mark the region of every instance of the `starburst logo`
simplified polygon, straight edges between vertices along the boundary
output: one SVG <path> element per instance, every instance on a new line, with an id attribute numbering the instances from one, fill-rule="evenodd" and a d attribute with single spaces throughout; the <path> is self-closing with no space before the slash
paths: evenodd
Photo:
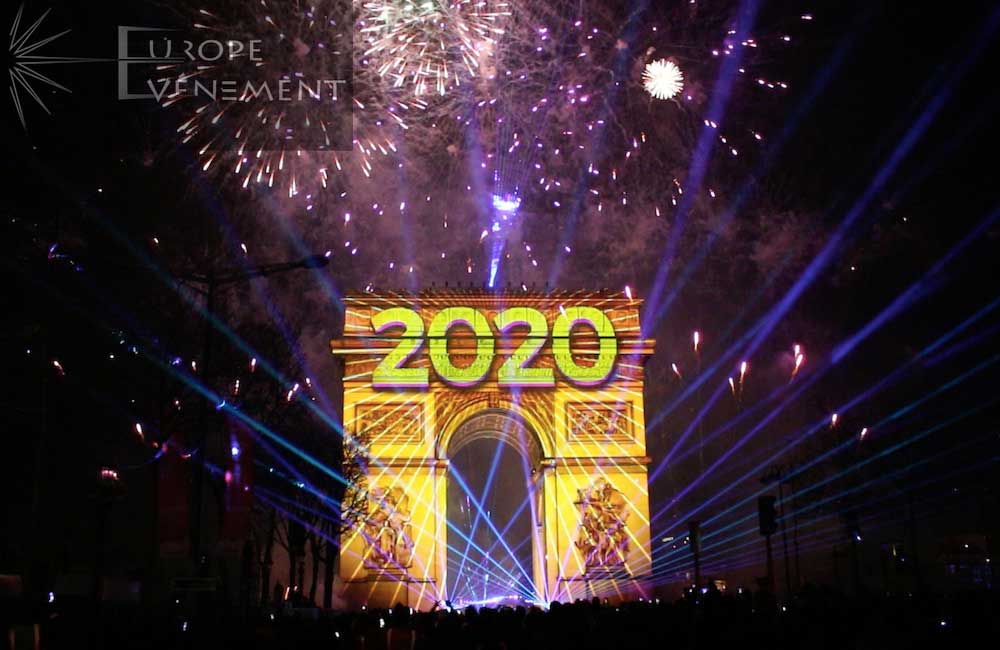
<path id="1" fill-rule="evenodd" d="M 39 70 L 51 65 L 95 61 L 100 59 L 72 57 L 49 56 L 39 53 L 42 49 L 71 31 L 67 30 L 48 36 L 37 34 L 52 9 L 47 9 L 33 24 L 22 30 L 22 20 L 24 12 L 23 2 L 17 11 L 10 33 L 8 61 L 10 95 L 23 128 L 27 129 L 22 93 L 28 96 L 50 116 L 51 112 L 42 99 L 39 92 L 42 87 L 47 86 L 68 93 L 73 92 Z"/>

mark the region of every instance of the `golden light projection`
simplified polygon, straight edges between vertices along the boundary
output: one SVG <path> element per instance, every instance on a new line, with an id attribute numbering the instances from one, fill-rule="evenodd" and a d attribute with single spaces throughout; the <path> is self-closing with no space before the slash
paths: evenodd
<path id="1" fill-rule="evenodd" d="M 627 532 L 627 520 L 630 513 L 628 503 L 621 493 L 606 479 L 600 478 L 592 487 L 579 490 L 579 498 L 576 503 L 580 509 L 580 532 L 575 544 L 584 556 L 584 563 L 587 568 L 608 570 L 625 566 L 629 548 L 629 538 Z"/>
<path id="2" fill-rule="evenodd" d="M 619 599 L 646 596 L 651 560 L 643 391 L 644 362 L 653 353 L 654 341 L 640 337 L 639 300 L 618 292 L 500 292 L 448 290 L 419 293 L 366 293 L 347 296 L 343 337 L 331 342 L 332 352 L 344 361 L 344 436 L 365 443 L 367 475 L 349 493 L 367 493 L 368 507 L 342 541 L 337 590 L 348 606 L 385 607 L 400 603 L 424 610 L 449 597 L 447 496 L 450 458 L 471 441 L 488 438 L 506 442 L 521 453 L 530 469 L 528 496 L 533 517 L 531 583 L 534 601 L 545 603 L 597 596 Z M 503 575 L 508 570 L 488 556 L 475 570 Z"/>
<path id="3" fill-rule="evenodd" d="M 366 566 L 382 570 L 403 572 L 411 566 L 412 554 L 412 543 L 409 507 L 409 498 L 401 487 L 386 488 L 375 487 L 368 490 L 370 505 L 369 512 L 363 523 L 364 535 L 368 541 L 365 556 Z"/>

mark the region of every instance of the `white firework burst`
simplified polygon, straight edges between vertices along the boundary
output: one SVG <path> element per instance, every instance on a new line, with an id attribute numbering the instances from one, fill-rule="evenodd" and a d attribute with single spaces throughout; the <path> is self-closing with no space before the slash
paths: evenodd
<path id="1" fill-rule="evenodd" d="M 411 86 L 414 95 L 433 93 L 444 95 L 449 88 L 460 85 L 466 79 L 477 77 L 492 56 L 497 38 L 504 34 L 504 23 L 511 13 L 508 3 L 500 0 L 362 0 L 358 24 L 363 41 L 363 55 L 371 59 L 378 76 L 389 81 L 393 87 Z"/>
<path id="2" fill-rule="evenodd" d="M 664 59 L 658 59 L 647 64 L 643 72 L 644 87 L 652 97 L 665 100 L 675 97 L 683 88 L 683 73 L 677 65 L 671 61 Z"/>

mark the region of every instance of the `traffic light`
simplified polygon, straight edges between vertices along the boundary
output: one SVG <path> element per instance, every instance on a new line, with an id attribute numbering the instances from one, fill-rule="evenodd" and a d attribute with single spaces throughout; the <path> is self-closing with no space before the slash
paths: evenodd
<path id="1" fill-rule="evenodd" d="M 776 498 L 771 495 L 763 495 L 758 497 L 758 514 L 760 535 L 767 536 L 774 534 L 777 530 L 777 515 L 775 509 L 775 504 Z"/>

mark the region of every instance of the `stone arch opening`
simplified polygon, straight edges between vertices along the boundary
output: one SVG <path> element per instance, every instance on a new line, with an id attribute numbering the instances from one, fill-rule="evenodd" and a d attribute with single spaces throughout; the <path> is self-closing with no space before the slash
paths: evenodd
<path id="1" fill-rule="evenodd" d="M 474 413 L 462 421 L 449 436 L 439 441 L 438 450 L 438 458 L 449 459 L 469 444 L 477 440 L 487 439 L 505 443 L 517 450 L 530 462 L 533 469 L 537 469 L 544 458 L 544 452 L 538 435 L 513 411 L 502 408 L 487 408 Z"/>
<path id="2" fill-rule="evenodd" d="M 440 442 L 438 453 L 448 461 L 445 503 L 448 533 L 448 558 L 443 569 L 449 597 L 461 603 L 518 597 L 533 600 L 539 598 L 541 577 L 536 570 L 543 560 L 540 506 L 540 473 L 544 454 L 540 438 L 515 412 L 501 408 L 488 408 L 471 414 Z"/>

